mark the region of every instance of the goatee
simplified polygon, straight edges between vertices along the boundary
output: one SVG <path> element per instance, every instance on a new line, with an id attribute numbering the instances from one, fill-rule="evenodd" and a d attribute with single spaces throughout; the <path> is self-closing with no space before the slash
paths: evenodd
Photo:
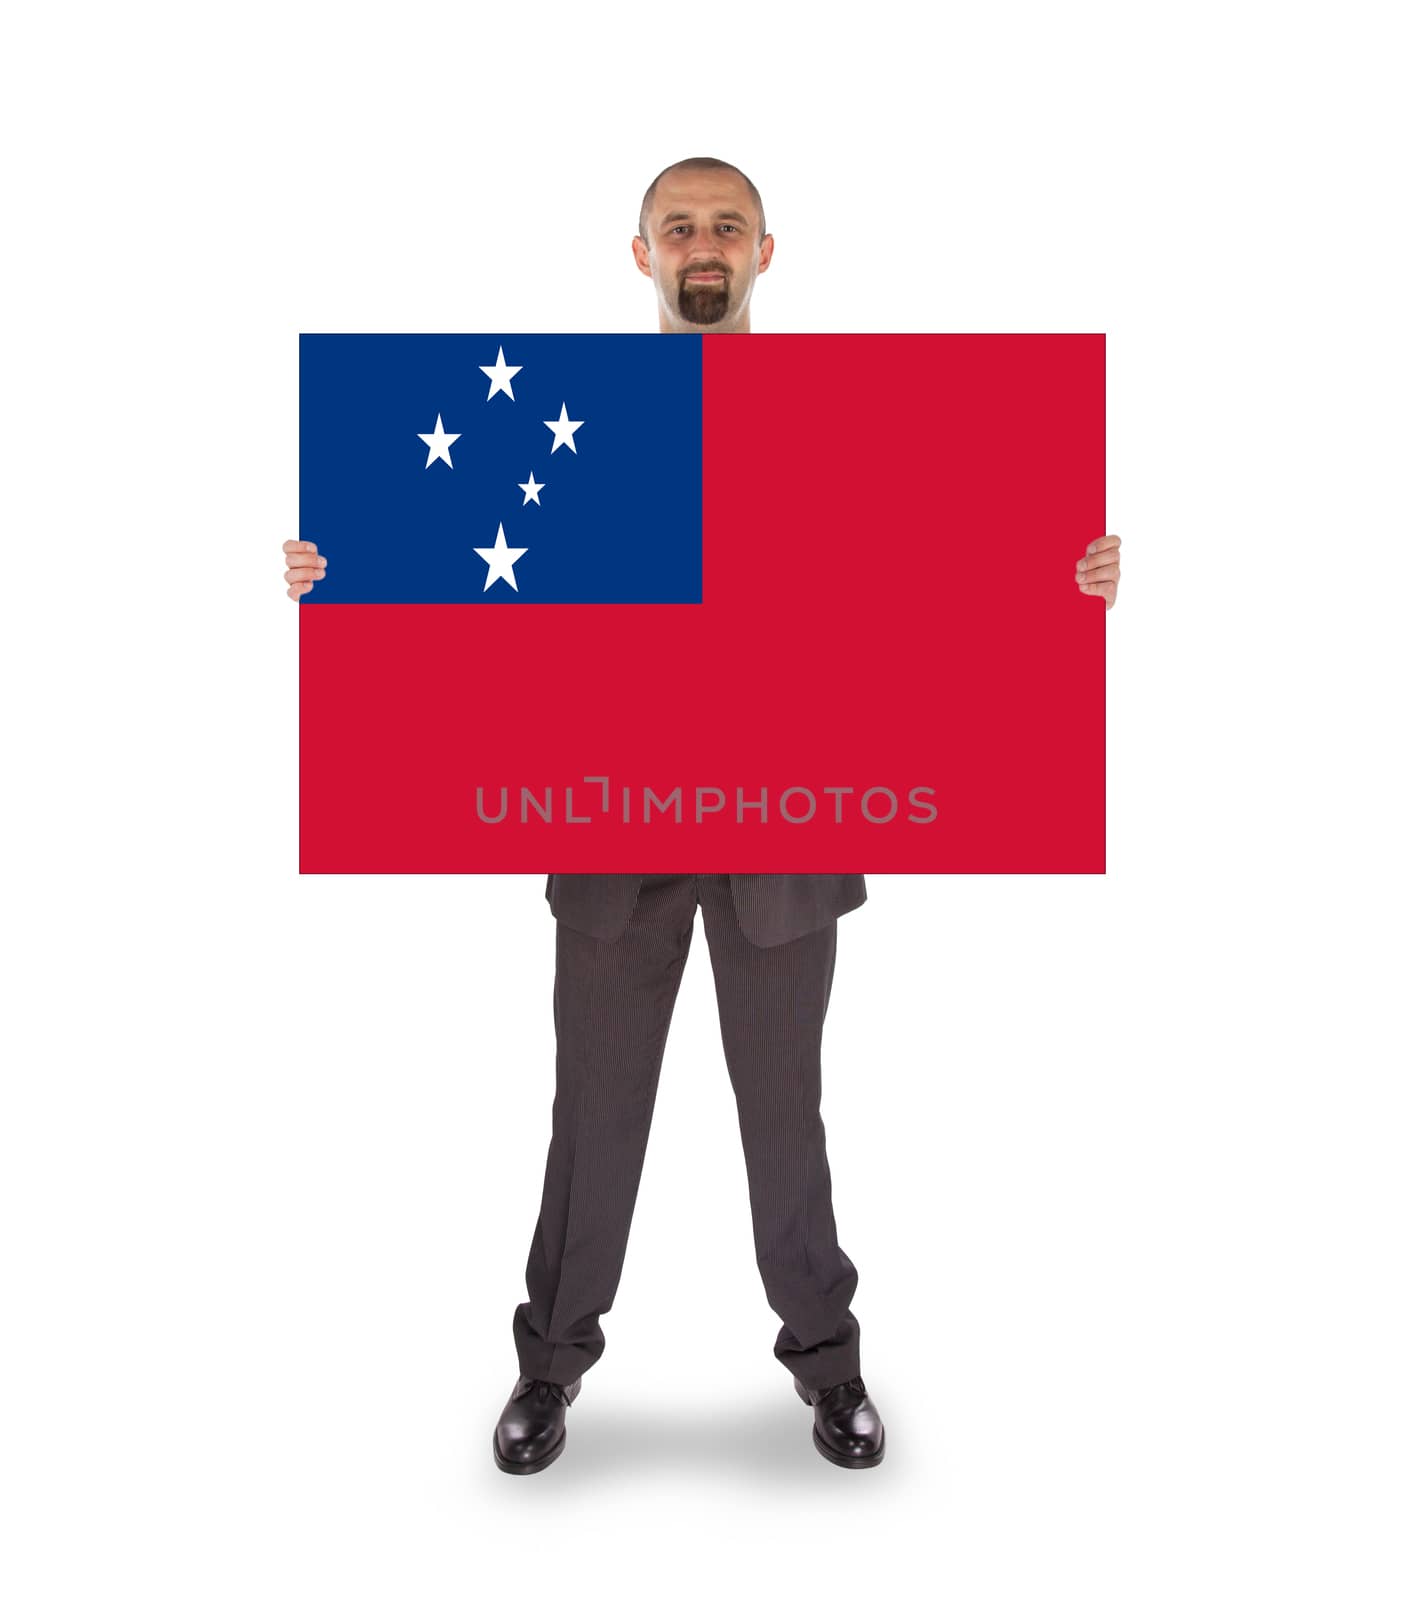
<path id="1" fill-rule="evenodd" d="M 700 325 L 714 324 L 724 319 L 728 312 L 730 304 L 729 282 L 724 278 L 721 283 L 692 285 L 685 279 L 679 286 L 679 308 L 681 316 L 689 322 Z"/>

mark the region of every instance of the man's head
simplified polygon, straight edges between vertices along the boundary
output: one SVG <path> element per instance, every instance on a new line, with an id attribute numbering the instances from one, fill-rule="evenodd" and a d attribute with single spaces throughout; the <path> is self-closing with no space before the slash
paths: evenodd
<path id="1" fill-rule="evenodd" d="M 660 329 L 666 332 L 750 332 L 749 301 L 756 275 L 769 267 L 774 239 L 766 233 L 761 197 L 748 177 L 733 165 L 711 157 L 698 157 L 676 162 L 658 175 L 645 193 L 633 250 L 639 269 L 654 280 L 660 311 Z"/>

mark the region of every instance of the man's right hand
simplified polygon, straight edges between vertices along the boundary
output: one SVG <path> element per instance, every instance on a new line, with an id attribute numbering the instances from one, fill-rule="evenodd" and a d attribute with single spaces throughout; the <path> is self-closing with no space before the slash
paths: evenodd
<path id="1" fill-rule="evenodd" d="M 286 558 L 287 568 L 285 575 L 288 596 L 296 601 L 304 594 L 310 591 L 315 580 L 325 575 L 326 558 L 318 555 L 316 545 L 310 542 L 289 540 L 284 542 L 282 548 Z"/>

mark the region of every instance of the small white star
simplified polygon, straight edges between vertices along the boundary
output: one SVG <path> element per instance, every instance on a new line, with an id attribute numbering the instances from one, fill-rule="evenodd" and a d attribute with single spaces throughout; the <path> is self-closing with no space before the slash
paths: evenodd
<path id="1" fill-rule="evenodd" d="M 524 505 L 532 501 L 540 506 L 539 491 L 546 486 L 535 481 L 533 472 L 529 472 L 529 479 L 527 483 L 517 485 L 524 491 Z"/>
<path id="2" fill-rule="evenodd" d="M 457 433 L 449 434 L 444 432 L 441 415 L 436 416 L 436 428 L 432 434 L 421 433 L 416 435 L 429 446 L 429 455 L 426 462 L 426 469 L 437 459 L 441 459 L 452 469 L 453 465 L 448 448 L 462 436 Z"/>
<path id="3" fill-rule="evenodd" d="M 563 402 L 559 419 L 555 420 L 546 419 L 544 423 L 555 435 L 550 454 L 554 454 L 558 447 L 565 443 L 575 454 L 576 450 L 573 438 L 574 431 L 583 425 L 582 421 L 569 421 L 565 403 Z"/>
<path id="4" fill-rule="evenodd" d="M 514 548 L 506 545 L 503 527 L 500 522 L 497 532 L 497 537 L 494 546 L 485 548 L 475 547 L 475 552 L 488 563 L 488 572 L 484 585 L 484 592 L 500 578 L 508 582 L 514 590 L 518 589 L 513 569 L 515 561 L 526 552 L 526 547 Z"/>
<path id="5" fill-rule="evenodd" d="M 522 370 L 521 366 L 509 366 L 505 364 L 503 350 L 500 345 L 495 367 L 481 366 L 480 370 L 492 380 L 487 400 L 500 391 L 506 392 L 509 398 L 515 400 L 510 380 Z"/>

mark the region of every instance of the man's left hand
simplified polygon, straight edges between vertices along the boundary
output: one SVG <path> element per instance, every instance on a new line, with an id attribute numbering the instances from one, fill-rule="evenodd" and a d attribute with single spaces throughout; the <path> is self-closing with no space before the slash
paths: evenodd
<path id="1" fill-rule="evenodd" d="M 1120 573 L 1120 536 L 1112 535 L 1097 538 L 1088 545 L 1085 557 L 1076 563 L 1075 576 L 1082 593 L 1104 596 L 1106 609 L 1111 609 L 1115 602 Z"/>

